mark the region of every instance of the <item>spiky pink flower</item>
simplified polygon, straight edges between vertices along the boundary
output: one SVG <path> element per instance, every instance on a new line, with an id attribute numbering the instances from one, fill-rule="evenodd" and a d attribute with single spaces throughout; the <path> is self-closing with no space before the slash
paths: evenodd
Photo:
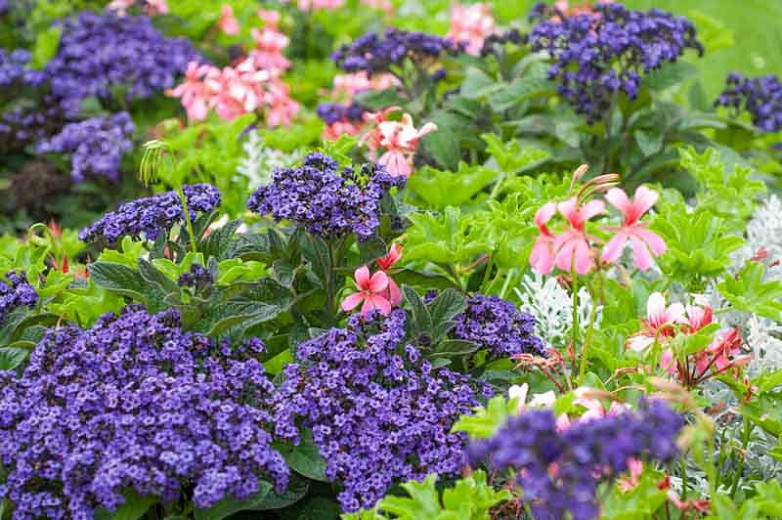
<path id="1" fill-rule="evenodd" d="M 401 259 L 403 248 L 399 243 L 394 243 L 386 255 L 376 259 L 376 263 L 381 271 L 385 273 L 388 277 L 388 295 L 387 297 L 393 306 L 397 306 L 402 303 L 403 297 L 400 289 L 391 276 L 392 273 L 391 268 Z"/>
<path id="2" fill-rule="evenodd" d="M 665 298 L 660 292 L 653 292 L 647 300 L 647 315 L 643 323 L 642 331 L 628 338 L 628 347 L 632 350 L 639 352 L 645 350 L 657 340 L 666 337 L 670 337 L 674 335 L 679 324 L 687 323 L 684 306 L 680 303 L 674 303 L 667 307 Z"/>
<path id="3" fill-rule="evenodd" d="M 350 295 L 342 302 L 341 307 L 346 313 L 354 309 L 363 302 L 361 314 L 365 315 L 373 309 L 377 309 L 384 314 L 390 314 L 392 306 L 387 296 L 388 282 L 388 276 L 383 271 L 378 271 L 370 277 L 370 272 L 368 266 L 362 266 L 354 271 L 354 277 L 356 285 L 359 291 Z"/>
<path id="4" fill-rule="evenodd" d="M 405 112 L 400 121 L 392 121 L 387 119 L 387 115 L 392 111 L 400 110 L 398 107 L 392 107 L 379 114 L 369 114 L 364 117 L 369 121 L 374 121 L 378 124 L 373 128 L 362 138 L 361 143 L 367 145 L 370 151 L 370 157 L 374 160 L 379 149 L 386 150 L 377 161 L 381 165 L 385 166 L 391 175 L 408 177 L 412 174 L 413 157 L 418 147 L 419 140 L 424 136 L 437 130 L 437 126 L 433 123 L 427 123 L 420 129 L 415 129 L 411 115 Z"/>
<path id="5" fill-rule="evenodd" d="M 534 221 L 540 233 L 532 249 L 529 260 L 531 267 L 538 272 L 542 274 L 548 274 L 552 271 L 554 264 L 555 252 L 553 248 L 554 240 L 554 236 L 546 225 L 556 213 L 557 209 L 556 203 L 550 202 L 539 208 L 535 215 Z"/>
<path id="6" fill-rule="evenodd" d="M 601 259 L 611 264 L 618 260 L 627 243 L 631 244 L 634 260 L 639 269 L 644 270 L 649 269 L 654 263 L 653 256 L 660 256 L 666 252 L 667 247 L 663 239 L 657 234 L 647 229 L 647 224 L 640 221 L 641 217 L 649 211 L 658 200 L 658 193 L 643 186 L 639 186 L 636 190 L 632 202 L 623 189 L 617 188 L 612 188 L 606 193 L 605 198 L 609 203 L 620 211 L 624 219 L 623 226 L 616 228 L 608 228 L 616 233 L 604 246 Z"/>
<path id="7" fill-rule="evenodd" d="M 556 205 L 560 214 L 565 218 L 569 225 L 567 229 L 554 237 L 553 248 L 556 252 L 554 262 L 557 267 L 565 272 L 574 269 L 577 274 L 582 275 L 586 274 L 595 266 L 588 235 L 585 230 L 585 224 L 592 218 L 604 212 L 605 206 L 603 202 L 598 200 L 592 200 L 582 205 L 578 203 L 577 197 L 573 197 Z"/>

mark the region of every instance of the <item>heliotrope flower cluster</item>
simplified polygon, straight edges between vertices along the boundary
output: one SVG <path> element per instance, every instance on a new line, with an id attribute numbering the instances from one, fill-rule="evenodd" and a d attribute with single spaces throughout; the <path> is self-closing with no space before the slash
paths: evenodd
<path id="1" fill-rule="evenodd" d="M 152 316 L 138 306 L 130 306 L 119 315 L 106 315 L 90 330 L 69 326 L 50 331 L 32 353 L 30 363 L 21 376 L 0 372 L 0 464 L 8 471 L 6 484 L 0 487 L 0 497 L 7 497 L 14 503 L 14 518 L 92 519 L 97 505 L 113 510 L 124 502 L 122 493 L 131 488 L 141 495 L 153 495 L 167 502 L 187 493 L 198 508 L 208 507 L 229 494 L 244 500 L 258 490 L 260 478 L 270 478 L 280 490 L 287 485 L 289 470 L 282 456 L 271 447 L 272 438 L 267 429 L 274 419 L 260 404 L 275 390 L 256 357 L 265 347 L 258 339 L 233 350 L 228 344 L 217 345 L 203 335 L 183 332 L 175 310 Z"/>
<path id="2" fill-rule="evenodd" d="M 160 233 L 169 231 L 174 225 L 184 222 L 185 216 L 179 196 L 175 192 L 171 191 L 149 197 L 139 199 L 120 205 L 117 210 L 106 214 L 94 223 L 80 231 L 79 238 L 83 241 L 103 241 L 110 245 L 117 243 L 124 235 L 139 239 L 143 236 L 149 240 L 155 240 Z M 195 219 L 198 212 L 210 212 L 220 205 L 221 197 L 218 189 L 208 184 L 187 185 L 183 188 L 191 220 Z"/>
<path id="3" fill-rule="evenodd" d="M 16 272 L 12 271 L 4 274 L 3 279 L 0 279 L 0 325 L 4 321 L 5 317 L 13 310 L 22 306 L 33 307 L 38 303 L 38 296 L 34 288 L 28 283 L 26 273 L 23 271 Z"/>
<path id="4" fill-rule="evenodd" d="M 71 154 L 71 175 L 75 183 L 83 182 L 86 177 L 103 177 L 115 183 L 120 179 L 120 168 L 123 155 L 133 149 L 132 135 L 135 131 L 135 126 L 128 112 L 119 112 L 111 115 L 94 117 L 80 122 L 66 124 L 57 135 L 38 143 L 37 149 L 39 153 L 62 153 Z"/>
<path id="5" fill-rule="evenodd" d="M 534 51 L 548 51 L 555 62 L 549 69 L 549 78 L 557 81 L 559 94 L 573 105 L 578 113 L 586 115 L 590 125 L 609 111 L 615 93 L 623 92 L 631 99 L 635 99 L 639 91 L 642 75 L 662 67 L 665 63 L 675 62 L 689 47 L 703 53 L 703 47 L 697 39 L 695 27 L 688 19 L 655 9 L 646 12 L 632 11 L 617 3 L 599 3 L 593 7 L 593 11 L 570 16 L 541 4 L 533 10 L 533 17 L 542 20 L 530 31 L 529 40 Z"/>
<path id="6" fill-rule="evenodd" d="M 301 165 L 291 169 L 283 169 L 274 171 L 272 184 L 260 188 L 249 198 L 248 209 L 262 215 L 271 214 L 275 220 L 290 220 L 306 228 L 309 232 L 326 237 L 344 236 L 354 231 L 360 239 L 369 238 L 380 224 L 381 200 L 391 188 L 405 186 L 404 178 L 391 176 L 381 165 L 363 164 L 360 169 L 348 168 L 339 171 L 337 161 L 325 154 L 313 153 L 306 157 Z"/>
<path id="7" fill-rule="evenodd" d="M 394 28 L 388 28 L 383 35 L 373 32 L 367 33 L 348 45 L 344 45 L 331 56 L 339 68 L 347 72 L 356 72 L 363 71 L 370 75 L 392 71 L 393 66 L 402 64 L 404 60 L 408 58 L 420 64 L 424 64 L 434 61 L 444 54 L 449 53 L 453 54 L 460 50 L 460 45 L 446 38 L 419 32 L 404 31 Z"/>
<path id="8" fill-rule="evenodd" d="M 355 123 L 359 123 L 363 122 L 363 117 L 365 110 L 362 106 L 355 102 L 346 105 L 338 102 L 323 102 L 318 105 L 316 110 L 317 114 L 327 125 L 331 125 L 340 121 Z"/>
<path id="9" fill-rule="evenodd" d="M 193 264 L 188 272 L 183 273 L 178 279 L 178 286 L 185 288 L 190 288 L 196 291 L 201 291 L 212 286 L 215 280 L 211 273 L 204 267 L 198 264 Z"/>
<path id="10" fill-rule="evenodd" d="M 397 308 L 384 318 L 378 311 L 371 312 L 364 318 L 357 314 L 350 318 L 346 329 L 334 329 L 297 347 L 296 356 L 302 362 L 287 365 L 284 380 L 275 397 L 275 414 L 285 419 L 275 430 L 280 436 L 294 437 L 299 432 L 289 426 L 293 419 L 301 418 L 304 426 L 312 430 L 313 438 L 326 462 L 325 477 L 343 484 L 344 488 L 337 498 L 345 512 L 373 507 L 394 483 L 423 478 L 430 473 L 449 475 L 457 473 L 462 465 L 462 452 L 466 439 L 462 434 L 449 432 L 454 421 L 477 404 L 477 395 L 466 377 L 444 368 L 434 369 L 415 347 L 405 343 L 406 312 Z"/>
<path id="11" fill-rule="evenodd" d="M 63 31 L 58 51 L 54 58 L 46 65 L 45 72 L 50 79 L 52 92 L 63 100 L 63 104 L 69 112 L 75 112 L 81 100 L 94 96 L 101 100 L 112 100 L 118 91 L 124 91 L 126 101 L 146 98 L 173 86 L 176 78 L 186 70 L 188 62 L 201 59 L 189 41 L 183 38 L 166 38 L 153 26 L 149 18 L 142 16 L 128 16 L 120 18 L 113 14 L 97 14 L 85 11 L 62 22 Z"/>
<path id="12" fill-rule="evenodd" d="M 518 472 L 517 484 L 523 489 L 523 499 L 530 507 L 535 518 L 563 519 L 568 511 L 574 520 L 591 520 L 599 517 L 599 505 L 596 496 L 599 484 L 611 481 L 629 469 L 629 462 L 638 459 L 669 463 L 678 453 L 676 438 L 684 423 L 683 418 L 662 401 L 652 400 L 640 403 L 639 411 L 626 411 L 600 418 L 579 421 L 563 430 L 558 430 L 554 414 L 549 410 L 532 410 L 510 418 L 491 439 L 475 441 L 469 447 L 467 453 L 471 465 L 478 466 L 488 459 L 491 470 L 511 469 Z"/>
<path id="13" fill-rule="evenodd" d="M 473 342 L 488 350 L 492 356 L 506 357 L 524 353 L 545 356 L 545 347 L 541 339 L 534 335 L 536 320 L 531 314 L 518 310 L 513 303 L 502 299 L 497 296 L 486 296 L 479 293 L 468 297 L 466 311 L 456 316 L 454 320 L 455 327 L 451 332 L 452 337 Z"/>
<path id="14" fill-rule="evenodd" d="M 36 86 L 45 81 L 45 74 L 27 66 L 31 57 L 29 52 L 22 49 L 18 49 L 8 52 L 6 49 L 0 48 L 0 87 L 8 88 L 15 85 Z"/>
<path id="15" fill-rule="evenodd" d="M 715 102 L 716 106 L 722 106 L 733 108 L 737 113 L 745 110 L 751 115 L 753 124 L 764 132 L 776 132 L 782 130 L 782 85 L 778 77 L 770 74 L 762 77 L 748 78 L 738 74 L 730 74 L 727 79 L 727 87 Z"/>

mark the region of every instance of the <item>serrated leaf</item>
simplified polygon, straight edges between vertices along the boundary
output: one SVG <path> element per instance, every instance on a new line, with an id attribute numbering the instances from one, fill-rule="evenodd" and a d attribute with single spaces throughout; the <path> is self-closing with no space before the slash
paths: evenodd
<path id="1" fill-rule="evenodd" d="M 440 293 L 427 307 L 431 317 L 432 327 L 430 333 L 434 342 L 438 340 L 448 332 L 452 327 L 454 318 L 465 310 L 466 304 L 464 297 L 457 291 L 453 289 L 448 289 Z"/>

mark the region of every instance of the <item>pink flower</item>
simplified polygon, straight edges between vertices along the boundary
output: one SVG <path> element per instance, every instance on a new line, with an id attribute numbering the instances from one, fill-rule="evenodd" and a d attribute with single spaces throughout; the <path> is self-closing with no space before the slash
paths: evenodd
<path id="1" fill-rule="evenodd" d="M 697 372 L 699 378 L 704 378 L 709 371 L 715 375 L 721 373 L 737 363 L 741 363 L 745 361 L 749 361 L 749 356 L 740 357 L 743 341 L 737 329 L 731 328 L 718 332 L 713 342 L 704 350 L 695 354 L 696 359 L 695 364 Z"/>
<path id="2" fill-rule="evenodd" d="M 382 114 L 380 119 L 377 114 L 370 114 L 367 119 L 378 121 L 377 126 L 370 131 L 361 142 L 369 147 L 371 157 L 375 157 L 378 147 L 386 151 L 376 162 L 386 167 L 391 175 L 396 176 L 402 175 L 408 178 L 411 174 L 413 158 L 418 146 L 419 140 L 424 136 L 437 130 L 437 126 L 433 123 L 427 123 L 419 130 L 414 127 L 412 117 L 408 114 L 403 115 L 401 121 L 394 121 L 384 120 L 391 109 L 386 109 Z M 397 106 L 390 108 L 398 110 Z"/>
<path id="3" fill-rule="evenodd" d="M 553 248 L 556 252 L 554 261 L 556 266 L 563 271 L 569 271 L 574 267 L 577 274 L 583 275 L 588 273 L 592 268 L 594 264 L 588 237 L 585 231 L 585 225 L 588 220 L 597 215 L 604 212 L 604 203 L 595 199 L 579 207 L 577 197 L 572 197 L 566 201 L 557 204 L 557 209 L 570 225 L 564 232 L 554 237 Z"/>
<path id="4" fill-rule="evenodd" d="M 270 70 L 274 73 L 280 73 L 290 68 L 291 64 L 283 55 L 282 50 L 289 45 L 289 38 L 278 30 L 278 25 L 280 18 L 279 12 L 267 10 L 259 10 L 258 15 L 264 22 L 264 27 L 260 29 L 255 28 L 251 30 L 251 35 L 256 43 L 256 48 L 251 51 L 250 55 L 255 62 L 256 67 Z"/>
<path id="5" fill-rule="evenodd" d="M 264 102 L 268 106 L 266 114 L 266 121 L 269 126 L 290 126 L 299 109 L 299 104 L 290 98 L 289 87 L 278 78 L 272 78 L 267 87 L 267 91 L 264 97 Z"/>
<path id="6" fill-rule="evenodd" d="M 490 4 L 474 4 L 469 6 L 457 5 L 452 9 L 450 18 L 451 26 L 447 37 L 457 43 L 461 43 L 465 45 L 465 52 L 472 55 L 479 55 L 482 48 L 487 37 L 494 33 L 495 29 L 495 23 L 493 18 L 490 13 Z"/>
<path id="7" fill-rule="evenodd" d="M 639 222 L 640 218 L 652 208 L 658 199 L 658 193 L 643 186 L 639 186 L 635 191 L 634 200 L 630 201 L 624 191 L 618 188 L 611 188 L 605 195 L 606 200 L 621 212 L 624 218 L 623 226 L 616 228 L 616 233 L 604 247 L 602 255 L 603 260 L 610 263 L 617 262 L 628 240 L 632 247 L 634 260 L 639 269 L 644 270 L 649 269 L 654 263 L 653 256 L 661 256 L 667 249 L 666 244 L 659 235 L 647 229 L 647 224 Z"/>
<path id="8" fill-rule="evenodd" d="M 135 4 L 135 0 L 113 0 L 105 7 L 109 10 L 114 12 L 121 17 L 126 15 L 126 11 Z"/>
<path id="9" fill-rule="evenodd" d="M 344 4 L 344 0 L 298 0 L 298 8 L 303 11 L 321 9 L 333 10 L 342 7 Z"/>
<path id="10" fill-rule="evenodd" d="M 548 274 L 553 270 L 555 257 L 553 248 L 554 236 L 547 227 L 546 225 L 557 211 L 556 203 L 550 202 L 539 208 L 535 215 L 534 221 L 540 233 L 531 251 L 529 261 L 532 268 L 542 274 Z"/>
<path id="11" fill-rule="evenodd" d="M 397 284 L 390 276 L 392 274 L 391 269 L 402 257 L 403 248 L 399 243 L 394 243 L 386 256 L 375 259 L 376 263 L 381 271 L 387 274 L 389 283 L 388 284 L 388 298 L 393 306 L 398 306 L 403 300 L 402 294 Z"/>
<path id="12" fill-rule="evenodd" d="M 334 77 L 333 81 L 335 93 L 339 94 L 342 93 L 347 100 L 351 100 L 357 93 L 369 90 L 385 90 L 395 86 L 399 85 L 399 80 L 391 74 L 387 73 L 378 74 L 374 75 L 370 78 L 364 70 L 356 73 L 344 74 L 339 74 Z"/>
<path id="13" fill-rule="evenodd" d="M 664 337 L 672 337 L 675 333 L 675 327 L 679 324 L 686 323 L 685 312 L 684 306 L 680 303 L 675 303 L 666 307 L 665 297 L 660 292 L 655 292 L 650 295 L 647 301 L 647 314 L 642 331 L 628 338 L 628 347 L 633 350 L 639 352 L 645 350 L 657 339 Z"/>
<path id="14" fill-rule="evenodd" d="M 200 65 L 195 62 L 189 62 L 186 70 L 185 81 L 173 89 L 165 91 L 167 96 L 181 98 L 181 102 L 187 113 L 188 118 L 192 121 L 200 121 L 206 119 L 208 114 L 210 94 L 203 80 L 210 72 L 214 68 L 209 65 Z"/>
<path id="15" fill-rule="evenodd" d="M 356 308 L 359 304 L 363 302 L 361 314 L 365 315 L 373 309 L 378 309 L 384 314 L 390 313 L 392 305 L 387 296 L 387 291 L 389 283 L 388 277 L 384 272 L 380 271 L 371 276 L 367 266 L 363 266 L 355 270 L 354 274 L 355 282 L 359 292 L 350 295 L 342 302 L 341 307 L 344 311 L 348 312 Z"/>
<path id="16" fill-rule="evenodd" d="M 360 3 L 365 6 L 373 8 L 380 9 L 386 12 L 386 14 L 393 14 L 393 7 L 390 0 L 361 0 Z"/>
<path id="17" fill-rule="evenodd" d="M 167 0 L 146 0 L 145 13 L 151 16 L 158 14 L 166 14 L 170 11 L 167 4 Z"/>
<path id="18" fill-rule="evenodd" d="M 633 458 L 627 458 L 627 463 L 629 474 L 620 478 L 619 481 L 619 487 L 622 492 L 627 492 L 637 487 L 640 482 L 640 477 L 643 471 L 643 464 L 641 460 Z"/>
<path id="19" fill-rule="evenodd" d="M 323 133 L 323 138 L 330 140 L 338 140 L 343 135 L 358 135 L 361 131 L 361 127 L 360 123 L 354 123 L 347 121 L 338 121 L 326 126 Z"/>
<path id="20" fill-rule="evenodd" d="M 224 4 L 221 8 L 221 15 L 218 21 L 218 26 L 221 31 L 227 35 L 235 35 L 239 34 L 240 30 L 239 22 L 234 15 L 233 9 L 230 5 Z"/>

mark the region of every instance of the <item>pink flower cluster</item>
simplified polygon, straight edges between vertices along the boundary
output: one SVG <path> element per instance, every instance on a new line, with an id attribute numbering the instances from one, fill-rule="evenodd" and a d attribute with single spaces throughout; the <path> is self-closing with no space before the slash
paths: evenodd
<path id="1" fill-rule="evenodd" d="M 483 47 L 485 39 L 495 32 L 495 21 L 491 14 L 491 5 L 482 3 L 468 5 L 456 5 L 451 9 L 450 24 L 450 30 L 447 37 L 457 44 L 463 44 L 466 53 L 478 56 Z"/>
<path id="2" fill-rule="evenodd" d="M 167 0 L 145 0 L 144 11 L 146 15 L 153 16 L 159 14 L 167 14 L 169 11 Z M 121 17 L 126 15 L 128 10 L 136 4 L 136 0 L 113 0 L 105 7 L 109 10 L 114 12 Z"/>
<path id="3" fill-rule="evenodd" d="M 240 31 L 240 26 L 238 21 L 234 14 L 232 6 L 225 4 L 221 7 L 221 14 L 217 23 L 218 27 L 224 34 L 232 36 L 238 35 Z"/>
<path id="4" fill-rule="evenodd" d="M 357 94 L 366 91 L 382 91 L 399 85 L 399 80 L 391 74 L 387 73 L 376 74 L 370 77 L 365 70 L 354 73 L 336 75 L 333 80 L 332 98 L 341 103 L 346 107 L 350 105 Z M 357 135 L 363 130 L 363 121 L 354 121 L 344 118 L 327 125 L 323 134 L 323 139 L 338 140 L 342 134 Z"/>
<path id="5" fill-rule="evenodd" d="M 642 330 L 630 337 L 627 343 L 629 349 L 639 352 L 644 352 L 657 341 L 663 348 L 660 363 L 661 368 L 671 376 L 675 376 L 685 387 L 692 388 L 709 378 L 743 366 L 750 360 L 750 355 L 742 355 L 743 341 L 737 329 L 733 328 L 723 329 L 717 332 L 712 341 L 706 348 L 687 355 L 682 359 L 677 359 L 671 342 L 682 336 L 693 335 L 713 323 L 713 310 L 708 304 L 696 305 L 683 305 L 677 302 L 667 306 L 665 298 L 660 292 L 655 292 L 647 299 L 647 315 L 643 322 Z"/>
<path id="6" fill-rule="evenodd" d="M 540 233 L 533 247 L 530 257 L 531 267 L 542 274 L 548 274 L 556 267 L 564 271 L 574 270 L 579 275 L 587 274 L 594 268 L 597 256 L 595 245 L 598 239 L 586 231 L 587 222 L 597 216 L 605 213 L 605 203 L 601 200 L 580 201 L 577 195 L 563 202 L 549 202 L 537 211 L 534 221 Z M 658 201 L 658 193 L 643 186 L 636 188 L 633 200 L 629 199 L 624 190 L 615 187 L 608 190 L 604 199 L 620 212 L 623 218 L 622 226 L 607 226 L 603 229 L 614 234 L 602 249 L 601 260 L 608 263 L 616 263 L 629 242 L 636 265 L 641 270 L 649 269 L 654 263 L 653 257 L 664 254 L 668 247 L 659 235 L 647 229 L 647 223 L 640 220 Z M 548 224 L 557 212 L 565 219 L 566 227 L 561 233 L 555 234 L 549 229 Z"/>
<path id="7" fill-rule="evenodd" d="M 340 8 L 344 6 L 346 0 L 298 0 L 297 5 L 300 11 L 321 10 L 332 10 Z M 389 13 L 393 13 L 393 7 L 390 0 L 361 0 L 360 4 L 370 7 L 383 10 Z"/>
<path id="8" fill-rule="evenodd" d="M 362 266 L 354 272 L 355 283 L 358 291 L 350 295 L 342 302 L 341 307 L 345 312 L 351 311 L 363 303 L 360 314 L 365 315 L 372 310 L 377 309 L 384 314 L 389 314 L 392 308 L 401 304 L 403 298 L 399 287 L 390 276 L 394 272 L 390 269 L 401 259 L 403 247 L 398 244 L 394 244 L 386 256 L 376 259 L 378 271 L 370 276 L 369 266 Z"/>
<path id="9" fill-rule="evenodd" d="M 387 117 L 394 112 L 400 111 L 400 107 L 390 107 L 378 113 L 371 113 L 365 114 L 365 122 L 375 125 L 360 139 L 361 144 L 368 147 L 370 158 L 382 165 L 394 176 L 403 176 L 408 177 L 412 174 L 413 166 L 413 158 L 417 150 L 420 139 L 426 135 L 437 130 L 437 126 L 433 123 L 429 122 L 419 129 L 415 128 L 411 115 L 404 113 L 400 121 L 391 120 Z M 385 152 L 377 159 L 378 153 L 381 148 Z"/>
<path id="10" fill-rule="evenodd" d="M 278 12 L 259 10 L 258 15 L 265 22 L 261 30 L 253 29 L 252 34 L 257 46 L 247 56 L 234 67 L 219 68 L 209 65 L 200 65 L 195 62 L 189 62 L 184 83 L 166 92 L 168 96 L 180 98 L 190 121 L 203 121 L 212 108 L 221 120 L 231 120 L 244 114 L 260 111 L 264 113 L 267 124 L 271 126 L 289 126 L 299 109 L 299 105 L 290 98 L 289 88 L 279 76 L 291 65 L 280 52 L 288 43 L 288 38 L 276 29 L 280 17 Z M 232 29 L 233 22 L 220 19 L 228 29 Z"/>

